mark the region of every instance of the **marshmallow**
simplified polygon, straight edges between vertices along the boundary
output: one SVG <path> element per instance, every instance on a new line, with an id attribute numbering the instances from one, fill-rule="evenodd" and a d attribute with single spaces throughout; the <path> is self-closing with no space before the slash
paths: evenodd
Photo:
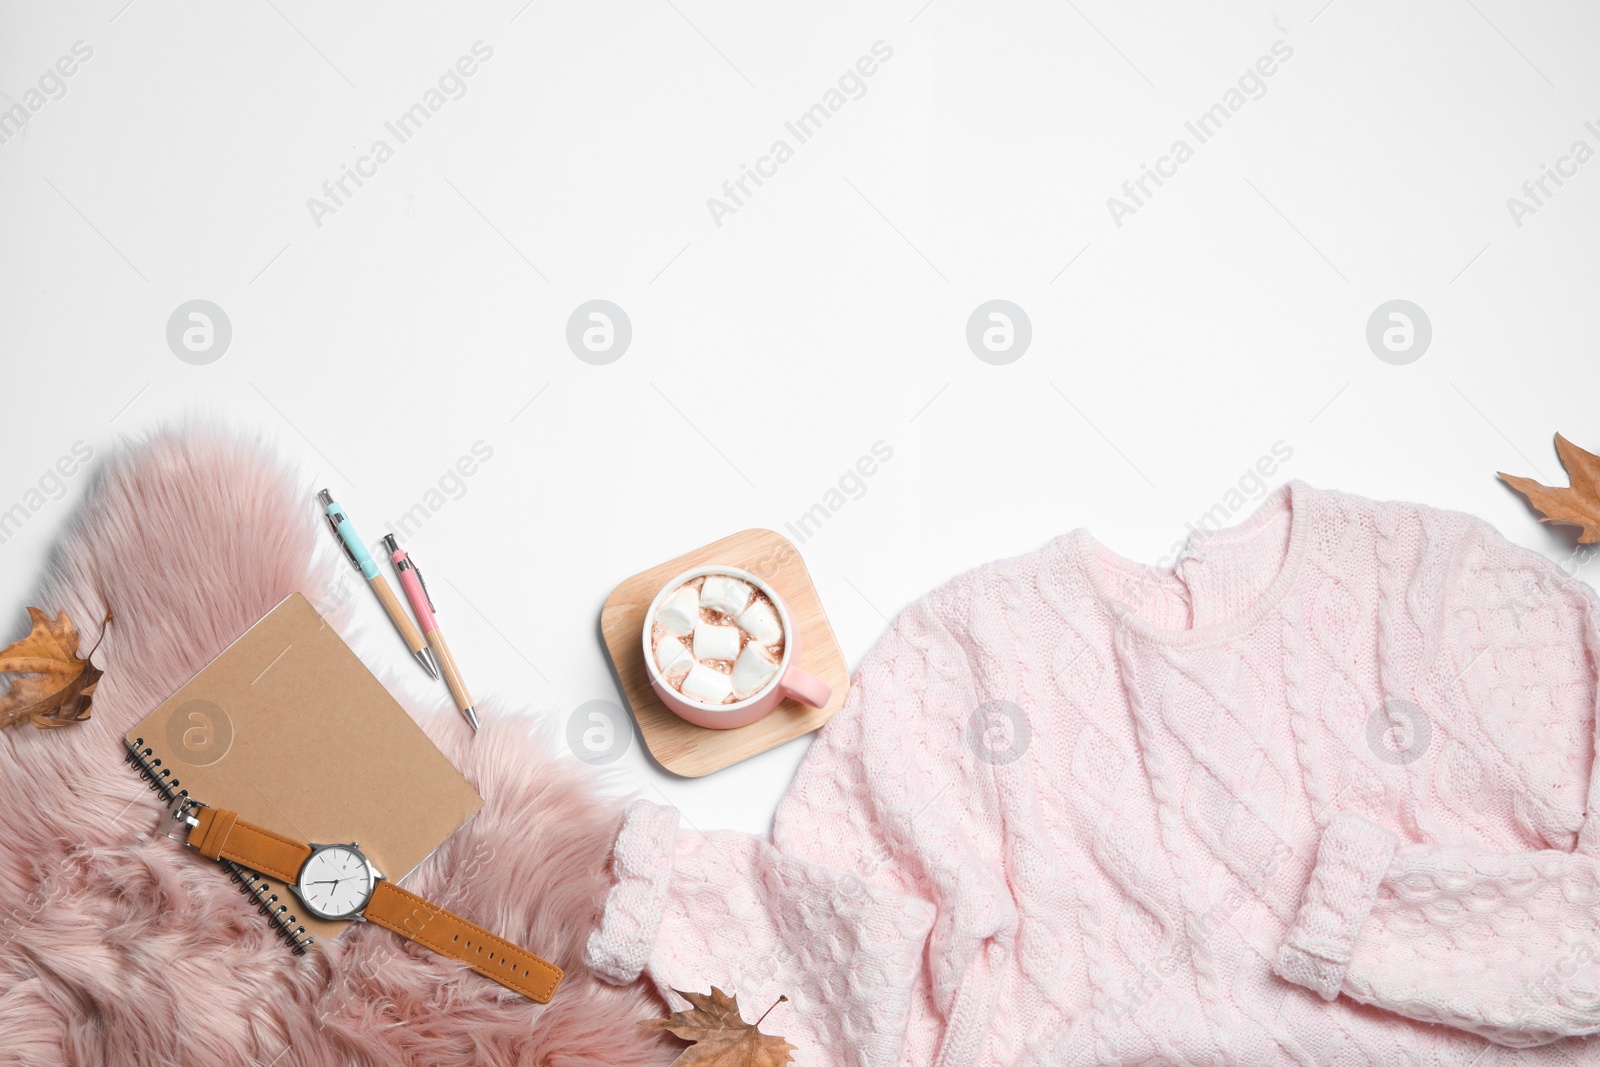
<path id="1" fill-rule="evenodd" d="M 765 688 L 777 673 L 778 666 L 755 642 L 745 646 L 734 665 L 731 678 L 733 690 L 741 700 Z"/>
<path id="2" fill-rule="evenodd" d="M 753 590 L 749 584 L 739 579 L 725 575 L 711 575 L 705 579 L 700 592 L 700 606 L 729 615 L 738 615 L 750 601 Z"/>
<path id="3" fill-rule="evenodd" d="M 694 658 L 699 661 L 714 660 L 732 660 L 739 654 L 741 639 L 739 628 L 732 626 L 720 626 L 702 623 L 694 628 L 693 649 Z"/>
<path id="4" fill-rule="evenodd" d="M 657 665 L 664 676 L 687 670 L 694 665 L 695 659 L 689 650 L 679 638 L 667 633 L 658 641 L 655 651 Z"/>
<path id="5" fill-rule="evenodd" d="M 686 585 L 673 592 L 658 609 L 656 619 L 669 633 L 681 636 L 691 632 L 700 619 L 698 590 Z"/>
<path id="6" fill-rule="evenodd" d="M 777 643 L 784 636 L 781 623 L 773 607 L 764 599 L 757 599 L 737 617 L 737 624 L 757 642 L 768 645 Z"/>
<path id="7" fill-rule="evenodd" d="M 733 691 L 729 676 L 697 662 L 690 670 L 683 683 L 681 691 L 683 695 L 703 704 L 714 705 L 721 705 Z"/>

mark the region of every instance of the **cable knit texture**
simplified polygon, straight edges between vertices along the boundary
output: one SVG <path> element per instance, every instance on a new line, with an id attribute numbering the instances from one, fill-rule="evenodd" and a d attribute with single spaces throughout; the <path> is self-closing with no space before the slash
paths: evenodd
<path id="1" fill-rule="evenodd" d="M 1080 529 L 1032 554 L 969 572 L 905 610 L 860 667 L 845 707 L 817 737 L 777 815 L 772 841 L 679 826 L 674 811 L 641 801 L 629 811 L 615 848 L 614 887 L 589 953 L 596 970 L 622 982 L 645 971 L 661 990 L 728 988 L 757 1011 L 787 994 L 767 1025 L 799 1046 L 798 1065 L 894 1065 L 1287 1064 L 1572 1064 L 1600 1062 L 1586 1038 L 1600 1031 L 1600 820 L 1585 818 L 1600 790 L 1595 744 L 1599 604 L 1590 588 L 1470 516 L 1316 490 L 1296 481 L 1271 494 L 1241 526 L 1196 529 L 1176 563 L 1158 569 L 1121 559 Z"/>
<path id="2" fill-rule="evenodd" d="M 660 927 L 662 901 L 673 870 L 673 849 L 679 820 L 674 809 L 636 801 L 625 811 L 624 824 L 613 847 L 612 868 L 614 883 L 607 897 L 611 905 L 603 915 L 601 927 L 590 935 L 586 955 L 595 971 L 613 983 L 626 984 L 638 978 L 646 966 Z"/>
<path id="3" fill-rule="evenodd" d="M 1352 813 L 1340 813 L 1325 828 L 1318 847 L 1317 859 L 1295 923 L 1280 950 L 1277 968 L 1279 975 L 1313 990 L 1329 1001 L 1338 995 L 1356 940 L 1369 916 L 1377 887 L 1393 859 L 1395 840 L 1392 834 Z"/>

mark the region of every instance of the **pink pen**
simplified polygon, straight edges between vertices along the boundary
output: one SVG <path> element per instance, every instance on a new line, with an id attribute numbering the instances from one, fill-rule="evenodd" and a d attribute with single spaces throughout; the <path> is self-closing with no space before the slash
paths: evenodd
<path id="1" fill-rule="evenodd" d="M 383 540 L 390 553 L 401 584 L 428 644 L 432 650 L 458 708 L 476 732 L 480 726 L 472 700 L 450 651 L 437 624 L 431 599 L 420 573 L 405 551 L 401 549 L 393 535 L 386 535 Z"/>

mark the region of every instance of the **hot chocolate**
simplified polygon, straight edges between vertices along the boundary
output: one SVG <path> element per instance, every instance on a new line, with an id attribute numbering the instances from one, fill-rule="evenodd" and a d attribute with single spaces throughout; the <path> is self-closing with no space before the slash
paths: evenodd
<path id="1" fill-rule="evenodd" d="M 784 652 L 785 636 L 781 616 L 765 592 L 733 574 L 711 574 L 689 579 L 663 599 L 651 623 L 651 651 L 663 681 L 684 698 L 712 707 L 738 702 L 760 694 L 776 680 Z"/>

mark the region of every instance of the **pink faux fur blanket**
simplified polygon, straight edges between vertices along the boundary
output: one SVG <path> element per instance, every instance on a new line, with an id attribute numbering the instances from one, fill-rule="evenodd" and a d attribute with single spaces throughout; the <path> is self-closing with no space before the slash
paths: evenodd
<path id="1" fill-rule="evenodd" d="M 453 711 L 412 715 L 486 797 L 484 810 L 411 876 L 406 886 L 555 961 L 567 975 L 553 1002 L 541 1007 L 378 927 L 361 926 L 305 957 L 294 957 L 216 865 L 153 833 L 163 809 L 122 758 L 123 733 L 283 596 L 302 589 L 317 603 L 333 564 L 318 548 L 311 493 L 261 448 L 211 430 L 161 434 L 113 461 L 60 546 L 36 603 L 50 612 L 65 610 L 91 643 L 107 608 L 117 616 L 95 659 L 105 670 L 89 723 L 46 732 L 25 726 L 0 733 L 0 810 L 7 812 L 0 855 L 0 1062 L 20 1064 L 416 1064 L 659 1065 L 671 1060 L 677 1048 L 636 1024 L 664 1007 L 642 983 L 620 988 L 593 979 L 582 958 L 608 886 L 608 851 L 620 817 L 620 802 L 599 797 L 592 770 L 529 733 L 526 719 L 486 711 L 483 731 L 470 740 Z"/>

